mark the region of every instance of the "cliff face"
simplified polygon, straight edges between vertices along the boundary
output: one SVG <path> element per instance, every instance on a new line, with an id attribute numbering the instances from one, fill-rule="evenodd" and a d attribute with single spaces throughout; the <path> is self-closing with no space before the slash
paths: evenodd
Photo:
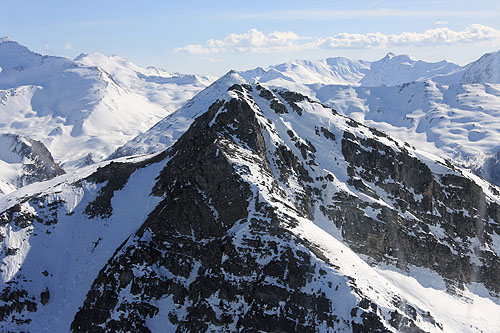
<path id="1" fill-rule="evenodd" d="M 51 154 L 44 144 L 39 141 L 30 138 L 26 136 L 11 134 L 0 134 L 0 163 L 2 167 L 0 171 L 0 181 L 13 185 L 13 187 L 21 187 L 32 183 L 51 179 L 57 176 L 66 173 L 54 160 Z"/>
<path id="2" fill-rule="evenodd" d="M 431 304 L 440 297 L 460 305 L 467 297 L 471 310 L 485 313 L 489 328 L 499 325 L 494 317 L 498 306 L 499 235 L 498 194 L 496 188 L 436 157 L 429 156 L 374 129 L 368 128 L 296 93 L 247 84 L 233 75 L 226 86 L 169 150 L 150 159 L 108 164 L 75 178 L 55 181 L 52 187 L 0 205 L 4 245 L 13 238 L 12 227 L 25 235 L 18 250 L 4 246 L 4 256 L 22 267 L 4 275 L 1 312 L 4 327 L 40 328 L 43 315 L 58 313 L 59 320 L 52 327 L 70 327 L 74 331 L 363 331 L 431 331 L 452 330 L 474 324 L 478 330 L 486 327 L 481 318 L 455 320 L 462 311 L 458 306 L 445 312 Z M 22 244 L 42 242 L 50 248 L 58 246 L 49 239 L 75 238 L 81 227 L 89 231 L 74 244 L 64 243 L 70 257 L 91 265 L 78 272 L 78 264 L 64 272 L 53 268 L 49 258 L 34 265 L 34 254 L 23 251 Z M 54 281 L 69 280 L 67 290 L 80 281 L 81 288 L 66 306 Z M 404 275 L 414 276 L 415 290 L 403 287 Z M 434 277 L 434 284 L 425 283 L 415 271 Z M 483 287 L 481 297 L 471 292 L 471 285 Z"/>

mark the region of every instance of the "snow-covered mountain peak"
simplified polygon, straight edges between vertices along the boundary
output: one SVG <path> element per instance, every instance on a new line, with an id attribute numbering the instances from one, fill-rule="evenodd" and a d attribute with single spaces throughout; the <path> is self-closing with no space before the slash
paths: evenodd
<path id="1" fill-rule="evenodd" d="M 419 60 L 415 58 L 410 55 L 404 54 L 396 54 L 392 52 L 388 52 L 384 57 L 379 60 L 372 62 L 375 63 L 391 61 L 401 63 L 407 62 L 409 63 L 413 63 L 419 61 Z"/>
<path id="2" fill-rule="evenodd" d="M 465 66 L 461 80 L 461 82 L 466 83 L 491 83 L 496 84 L 500 83 L 500 51 L 496 51 L 498 52 L 487 53 L 477 60 Z"/>
<path id="3" fill-rule="evenodd" d="M 382 60 L 389 60 L 395 57 L 396 56 L 393 52 L 389 52 L 386 54 L 387 55 L 383 57 Z"/>
<path id="4" fill-rule="evenodd" d="M 29 56 L 42 56 L 32 51 L 25 46 L 22 45 L 15 41 L 8 38 L 2 37 L 0 44 L 0 62 L 4 63 L 4 67 L 7 67 L 6 61 L 13 62 L 17 59 L 17 61 L 22 61 L 22 58 Z"/>
<path id="5" fill-rule="evenodd" d="M 81 54 L 73 60 L 61 57 L 42 56 L 15 42 L 5 42 L 0 45 L 0 126 L 5 132 L 28 136 L 43 142 L 52 153 L 57 162 L 64 164 L 64 168 L 69 171 L 86 164 L 98 161 L 107 156 L 124 143 L 152 126 L 158 121 L 174 111 L 213 81 L 212 77 L 179 74 L 171 75 L 161 71 L 141 68 L 123 57 L 107 56 L 98 53 Z"/>
<path id="6" fill-rule="evenodd" d="M 131 69 L 141 71 L 143 69 L 129 61 L 128 59 L 115 55 L 111 55 L 107 56 L 103 54 L 96 52 L 88 54 L 83 53 L 77 56 L 74 60 L 77 63 L 86 66 L 91 66 L 100 67 L 106 70 L 106 67 L 112 65 L 116 66 L 131 67 Z"/>
<path id="7" fill-rule="evenodd" d="M 206 86 L 213 82 L 215 78 L 204 75 L 197 75 L 177 73 L 172 73 L 160 68 L 151 66 L 144 68 L 137 65 L 131 61 L 123 57 L 116 55 L 107 56 L 96 52 L 89 54 L 81 54 L 74 59 L 75 62 L 84 66 L 99 67 L 110 74 L 119 82 L 126 86 L 130 86 L 132 83 L 126 81 L 137 80 L 146 81 L 145 84 L 151 83 L 162 84 L 166 84 L 187 85 L 194 84 Z"/>
<path id="8" fill-rule="evenodd" d="M 135 137 L 110 155 L 109 159 L 119 158 L 118 157 L 158 152 L 165 149 L 175 143 L 178 139 L 189 127 L 197 116 L 206 111 L 214 101 L 228 99 L 232 97 L 228 91 L 233 85 L 247 85 L 247 81 L 236 71 L 232 70 L 222 76 L 190 100 L 180 109 L 160 121 L 151 128 Z"/>
<path id="9" fill-rule="evenodd" d="M 7 36 L 2 36 L 4 37 L 0 37 L 0 44 L 4 43 L 5 42 L 14 42 L 14 40 Z"/>
<path id="10" fill-rule="evenodd" d="M 234 70 L 230 70 L 219 78 L 213 84 L 208 87 L 207 86 L 207 90 L 219 89 L 224 86 L 228 86 L 234 84 L 246 84 L 247 82 L 238 72 Z"/>
<path id="11" fill-rule="evenodd" d="M 188 128 L 168 150 L 154 156 L 103 163 L 100 168 L 38 184 L 11 194 L 0 200 L 0 228 L 5 268 L 2 272 L 4 301 L 1 330 L 50 331 L 184 331 L 350 331 L 425 332 L 498 331 L 500 327 L 497 277 L 500 198 L 484 182 L 443 160 L 357 122 L 305 96 L 283 89 L 270 89 L 264 84 L 247 84 L 237 73 L 229 72 L 170 117 L 159 137 L 169 137 L 177 123 L 189 122 Z"/>
<path id="12" fill-rule="evenodd" d="M 36 85 L 43 86 L 52 80 L 53 75 L 75 67 L 71 60 L 66 58 L 53 56 L 43 56 L 14 41 L 9 41 L 0 44 L 0 65 L 3 69 L 0 73 L 0 89 L 7 89 L 24 85 Z"/>

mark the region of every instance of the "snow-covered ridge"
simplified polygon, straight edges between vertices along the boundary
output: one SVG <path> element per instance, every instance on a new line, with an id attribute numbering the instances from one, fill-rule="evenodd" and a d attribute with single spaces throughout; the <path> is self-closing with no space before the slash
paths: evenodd
<path id="1" fill-rule="evenodd" d="M 353 60 L 341 57 L 312 61 L 298 60 L 270 67 L 266 69 L 258 68 L 254 70 L 244 71 L 239 74 L 249 81 L 255 80 L 275 86 L 282 86 L 289 82 L 301 84 L 311 84 L 315 83 L 360 86 L 391 86 L 409 82 L 428 79 L 437 75 L 446 75 L 458 69 L 458 65 L 445 61 L 433 63 L 418 60 L 406 55 L 395 55 L 389 52 L 385 57 L 377 61 L 372 62 L 361 60 Z"/>
<path id="2" fill-rule="evenodd" d="M 141 154 L 148 154 L 161 151 L 175 143 L 178 139 L 189 127 L 195 119 L 197 117 L 207 110 L 210 105 L 217 100 L 225 100 L 232 97 L 228 92 L 228 88 L 235 84 L 245 84 L 246 82 L 237 72 L 230 71 L 213 83 L 190 100 L 180 109 L 160 121 L 151 128 L 131 140 L 111 154 L 109 159 L 126 156 Z"/>
<path id="3" fill-rule="evenodd" d="M 74 60 L 61 57 L 45 56 L 32 52 L 27 48 L 5 37 L 0 45 L 0 125 L 1 131 L 22 135 L 27 135 L 44 143 L 53 155 L 56 161 L 60 163 L 68 170 L 73 170 L 89 163 L 100 161 L 130 139 L 149 128 L 158 121 L 174 111 L 212 81 L 212 77 L 175 74 L 166 74 L 164 70 L 150 68 L 145 70 L 123 58 L 97 54 L 81 55 Z"/>

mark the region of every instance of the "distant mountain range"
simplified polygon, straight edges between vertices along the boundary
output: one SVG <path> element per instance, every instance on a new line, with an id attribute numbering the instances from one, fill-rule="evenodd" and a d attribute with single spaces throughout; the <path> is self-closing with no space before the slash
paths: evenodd
<path id="1" fill-rule="evenodd" d="M 471 169 L 479 175 L 500 185 L 498 154 L 500 150 L 500 107 L 500 89 L 497 85 L 500 81 L 500 52 L 485 55 L 475 62 L 463 67 L 444 61 L 433 63 L 418 61 L 408 56 L 395 56 L 391 53 L 377 62 L 355 61 L 344 58 L 331 58 L 319 61 L 296 61 L 263 69 L 259 68 L 238 73 L 248 82 L 262 82 L 273 88 L 284 88 L 300 92 L 364 123 L 384 131 L 399 139 L 438 155 L 443 155 L 460 165 Z M 166 136 L 155 137 L 157 133 L 173 132 L 182 123 L 181 133 L 189 126 L 192 115 L 189 110 L 181 109 L 146 132 L 133 139 L 111 156 L 123 156 L 128 154 L 158 151 L 173 143 Z"/>
<path id="2" fill-rule="evenodd" d="M 248 81 L 256 80 L 271 85 L 283 85 L 285 81 L 303 84 L 311 84 L 315 83 L 372 87 L 385 85 L 392 86 L 414 81 L 428 79 L 438 75 L 447 75 L 459 69 L 458 65 L 445 61 L 434 63 L 420 61 L 406 55 L 395 55 L 389 52 L 385 57 L 377 61 L 372 62 L 361 60 L 353 60 L 341 57 L 332 58 L 316 61 L 309 61 L 299 60 L 270 67 L 266 69 L 259 68 L 239 73 Z"/>

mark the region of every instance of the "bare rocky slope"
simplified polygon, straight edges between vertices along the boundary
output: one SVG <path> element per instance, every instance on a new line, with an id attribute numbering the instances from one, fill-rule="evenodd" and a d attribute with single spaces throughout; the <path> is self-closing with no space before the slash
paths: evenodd
<path id="1" fill-rule="evenodd" d="M 11 192 L 15 189 L 32 183 L 51 179 L 66 172 L 54 161 L 52 156 L 44 144 L 39 141 L 23 136 L 12 134 L 0 134 L 0 182 L 6 185 L 0 187 L 0 195 Z"/>

